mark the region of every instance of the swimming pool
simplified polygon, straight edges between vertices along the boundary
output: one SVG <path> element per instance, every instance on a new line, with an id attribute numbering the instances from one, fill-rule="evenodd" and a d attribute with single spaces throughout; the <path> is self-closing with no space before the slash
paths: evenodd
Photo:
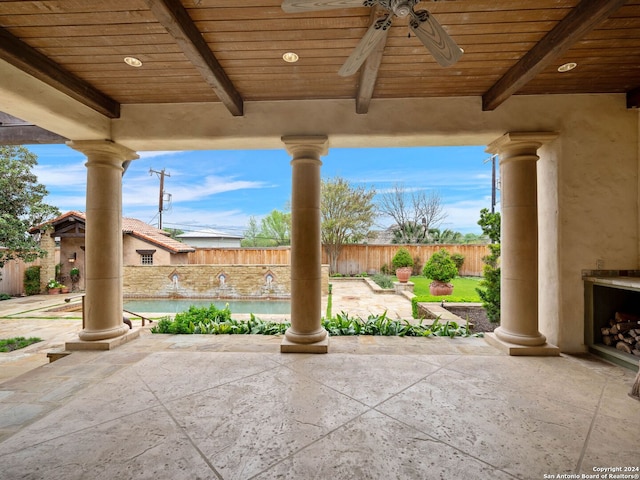
<path id="1" fill-rule="evenodd" d="M 184 298 L 178 299 L 160 298 L 148 299 L 124 299 L 124 309 L 132 312 L 141 313 L 170 313 L 174 314 L 188 310 L 190 306 L 203 307 L 208 307 L 213 303 L 217 308 L 222 309 L 228 304 L 231 312 L 235 314 L 246 314 L 250 313 L 259 314 L 291 314 L 290 300 L 245 300 Z"/>

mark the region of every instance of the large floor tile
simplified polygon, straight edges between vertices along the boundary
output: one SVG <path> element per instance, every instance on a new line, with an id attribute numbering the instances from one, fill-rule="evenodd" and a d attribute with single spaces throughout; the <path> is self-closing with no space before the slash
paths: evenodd
<path id="1" fill-rule="evenodd" d="M 523 478 L 542 478 L 545 473 L 571 473 L 578 464 L 581 452 L 586 440 L 593 412 L 571 407 L 545 396 L 519 392 L 479 378 L 443 368 L 426 379 L 417 383 L 391 400 L 379 406 L 378 410 L 446 443 L 497 467 Z"/>
<path id="2" fill-rule="evenodd" d="M 276 465 L 262 472 L 256 479 L 321 479 L 342 480 L 365 479 L 486 479 L 505 480 L 513 477 L 480 460 L 393 419 L 374 411 L 370 411 L 332 432 L 315 443 L 289 456 Z"/>
<path id="3" fill-rule="evenodd" d="M 374 406 L 392 397 L 421 379 L 438 370 L 438 366 L 424 362 L 417 361 L 413 358 L 399 355 L 383 355 L 367 356 L 359 355 L 319 356 L 315 355 L 294 363 L 290 367 L 300 374 L 313 379 L 369 406 Z"/>
<path id="4" fill-rule="evenodd" d="M 219 478 L 180 429 L 175 424 L 161 406 L 143 412 L 33 444 L 19 450 L 0 455 L 0 477 L 8 479 L 43 480 L 61 479 L 70 480 L 160 479 L 185 480 Z"/>
<path id="5" fill-rule="evenodd" d="M 366 411 L 367 406 L 318 383 L 305 374 L 283 367 L 262 374 L 233 381 L 168 403 L 167 408 L 193 441 L 225 479 L 246 479 L 276 463 L 296 451 L 314 442 L 341 425 Z"/>

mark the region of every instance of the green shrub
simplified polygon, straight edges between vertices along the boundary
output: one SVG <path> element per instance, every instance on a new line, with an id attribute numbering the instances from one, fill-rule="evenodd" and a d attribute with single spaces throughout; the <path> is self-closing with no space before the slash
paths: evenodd
<path id="1" fill-rule="evenodd" d="M 39 294 L 41 290 L 40 281 L 40 266 L 31 266 L 26 269 L 24 275 L 24 280 L 23 284 L 25 291 L 25 295 L 34 295 Z"/>
<path id="2" fill-rule="evenodd" d="M 0 293 L 0 301 L 4 300 L 8 300 L 12 298 L 11 295 L 10 295 L 6 293 Z"/>
<path id="3" fill-rule="evenodd" d="M 412 267 L 414 263 L 413 259 L 407 249 L 403 247 L 400 247 L 392 259 L 392 265 L 394 270 L 399 268 L 406 267 Z"/>
<path id="4" fill-rule="evenodd" d="M 228 309 L 220 310 L 192 307 L 184 315 L 178 314 L 173 322 L 168 316 L 162 319 L 151 329 L 151 333 L 190 334 L 254 334 L 273 335 L 282 334 L 291 326 L 289 322 L 275 322 L 263 321 L 251 314 L 249 320 L 235 320 L 227 316 Z M 364 335 L 393 336 L 419 336 L 423 337 L 442 336 L 472 336 L 469 330 L 468 325 L 460 325 L 455 322 L 440 323 L 436 318 L 432 325 L 412 324 L 406 320 L 392 320 L 386 316 L 386 312 L 380 315 L 370 315 L 366 320 L 359 317 L 351 317 L 346 313 L 342 312 L 334 317 L 322 319 L 322 325 L 331 336 Z M 482 336 L 481 333 L 473 336 Z"/>
<path id="5" fill-rule="evenodd" d="M 444 249 L 441 250 L 433 254 L 426 263 L 423 272 L 424 276 L 433 280 L 445 283 L 449 282 L 459 273 L 455 263 L 448 252 Z"/>
<path id="6" fill-rule="evenodd" d="M 488 318 L 492 323 L 500 323 L 500 284 L 501 270 L 499 266 L 499 260 L 501 251 L 500 244 L 490 244 L 489 247 L 491 253 L 487 256 L 483 257 L 484 266 L 483 267 L 483 278 L 480 283 L 480 286 L 476 290 L 481 299 Z"/>
<path id="7" fill-rule="evenodd" d="M 455 253 L 451 255 L 451 257 L 455 264 L 458 271 L 460 270 L 463 264 L 465 259 L 464 255 L 463 255 L 459 253 Z"/>
<path id="8" fill-rule="evenodd" d="M 393 280 L 391 276 L 383 274 L 379 273 L 381 274 L 376 274 L 371 277 L 374 282 L 380 287 L 385 289 L 389 289 L 394 287 Z"/>
<path id="9" fill-rule="evenodd" d="M 385 275 L 389 275 L 391 272 L 389 267 L 388 264 L 384 263 L 381 267 L 379 272 Z"/>

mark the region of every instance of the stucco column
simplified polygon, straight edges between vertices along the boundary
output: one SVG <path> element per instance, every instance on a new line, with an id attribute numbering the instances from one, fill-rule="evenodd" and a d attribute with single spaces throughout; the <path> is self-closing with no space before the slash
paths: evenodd
<path id="1" fill-rule="evenodd" d="M 547 344 L 545 336 L 538 331 L 538 222 L 537 199 L 537 171 L 538 149 L 545 143 L 553 140 L 558 135 L 548 132 L 526 132 L 522 133 L 507 133 L 488 146 L 487 152 L 500 155 L 501 192 L 501 324 L 488 339 L 512 355 L 559 355 L 557 347 Z"/>
<path id="2" fill-rule="evenodd" d="M 129 327 L 122 322 L 123 310 L 122 267 L 123 263 L 122 212 L 122 184 L 123 162 L 138 158 L 137 154 L 129 149 L 109 141 L 75 141 L 67 143 L 70 147 L 81 152 L 87 156 L 87 178 L 85 244 L 85 297 L 84 308 L 85 328 L 78 334 L 81 341 L 94 341 L 110 339 L 120 336 L 129 331 Z"/>
<path id="3" fill-rule="evenodd" d="M 291 326 L 286 332 L 281 347 L 281 352 L 328 353 L 328 334 L 321 324 L 321 241 L 320 190 L 321 186 L 320 171 L 321 165 L 320 156 L 328 153 L 328 138 L 324 136 L 289 136 L 281 138 L 292 158 L 292 212 L 291 251 Z"/>

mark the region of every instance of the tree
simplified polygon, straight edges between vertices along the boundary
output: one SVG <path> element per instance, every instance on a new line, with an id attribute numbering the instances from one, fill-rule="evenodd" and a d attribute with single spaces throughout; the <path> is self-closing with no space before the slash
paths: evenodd
<path id="1" fill-rule="evenodd" d="M 487 236 L 491 241 L 493 243 L 500 243 L 501 220 L 500 213 L 491 213 L 488 209 L 484 208 L 480 212 L 480 218 L 478 222 L 482 230 L 483 234 Z"/>
<path id="2" fill-rule="evenodd" d="M 463 239 L 462 233 L 447 229 L 441 230 L 437 228 L 429 229 L 429 243 L 440 244 L 454 244 L 461 243 Z"/>
<path id="3" fill-rule="evenodd" d="M 337 272 L 337 262 L 343 245 L 349 243 L 355 243 L 362 240 L 367 234 L 374 221 L 375 215 L 375 206 L 372 201 L 376 193 L 374 189 L 369 189 L 351 186 L 347 180 L 337 177 L 321 181 L 321 239 L 329 259 L 331 273 Z"/>
<path id="4" fill-rule="evenodd" d="M 489 320 L 496 323 L 500 321 L 500 285 L 501 271 L 499 264 L 500 252 L 500 223 L 501 221 L 499 213 L 491 213 L 486 209 L 482 209 L 480 213 L 480 219 L 478 222 L 484 234 L 488 236 L 492 242 L 489 247 L 491 253 L 483 258 L 483 279 L 480 283 L 480 288 L 476 289 L 481 299 Z"/>
<path id="5" fill-rule="evenodd" d="M 241 246 L 246 247 L 255 247 L 259 246 L 259 237 L 260 233 L 257 220 L 255 216 L 251 216 L 249 219 L 249 223 L 247 229 L 243 232 L 244 237 L 241 241 Z"/>
<path id="6" fill-rule="evenodd" d="M 42 250 L 34 238 L 27 233 L 29 228 L 43 223 L 61 214 L 57 208 L 42 201 L 49 194 L 44 185 L 38 183 L 37 176 L 31 171 L 37 164 L 37 156 L 23 146 L 0 146 L 0 246 L 6 247 L 6 250 L 0 250 L 0 268 L 10 259 L 21 259 L 27 262 L 46 255 L 46 251 Z"/>
<path id="7" fill-rule="evenodd" d="M 167 232 L 169 235 L 169 237 L 173 239 L 178 241 L 182 241 L 181 239 L 177 238 L 179 235 L 185 234 L 184 230 L 179 229 L 175 228 L 163 228 L 163 231 Z"/>
<path id="8" fill-rule="evenodd" d="M 383 195 L 378 205 L 379 212 L 390 217 L 395 221 L 395 233 L 398 243 L 420 243 L 425 237 L 425 233 L 434 228 L 438 228 L 447 215 L 442 206 L 440 195 L 433 191 L 427 195 L 425 191 L 408 193 L 402 184 L 395 184 L 392 191 Z"/>
<path id="9" fill-rule="evenodd" d="M 291 241 L 291 214 L 287 212 L 283 212 L 278 210 L 273 210 L 271 213 L 262 219 L 260 237 L 274 240 L 276 246 L 286 245 L 290 245 Z"/>

